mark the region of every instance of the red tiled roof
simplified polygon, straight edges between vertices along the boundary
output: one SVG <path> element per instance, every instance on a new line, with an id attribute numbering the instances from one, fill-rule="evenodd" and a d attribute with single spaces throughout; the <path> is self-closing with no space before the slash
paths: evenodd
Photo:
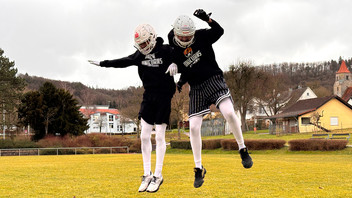
<path id="1" fill-rule="evenodd" d="M 336 73 L 338 74 L 341 73 L 350 73 L 350 72 L 347 67 L 345 61 L 342 61 L 340 68 Z"/>
<path id="2" fill-rule="evenodd" d="M 80 108 L 80 111 L 85 115 L 89 115 L 97 113 L 108 113 L 116 115 L 116 114 L 120 114 L 118 110 L 116 109 L 88 109 Z"/>
<path id="3" fill-rule="evenodd" d="M 345 101 L 348 102 L 348 100 L 352 98 L 352 87 L 348 87 L 341 98 Z"/>

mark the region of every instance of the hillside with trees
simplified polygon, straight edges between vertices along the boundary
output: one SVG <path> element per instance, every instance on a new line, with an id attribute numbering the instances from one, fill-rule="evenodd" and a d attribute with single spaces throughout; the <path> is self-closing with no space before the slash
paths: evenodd
<path id="1" fill-rule="evenodd" d="M 120 109 L 127 107 L 132 97 L 133 99 L 135 91 L 144 88 L 140 87 L 130 87 L 126 89 L 122 90 L 106 89 L 99 89 L 87 86 L 79 82 L 72 82 L 53 80 L 41 77 L 31 76 L 27 74 L 23 75 L 19 75 L 24 79 L 27 84 L 25 91 L 34 91 L 38 90 L 45 82 L 49 82 L 53 84 L 58 88 L 63 89 L 71 93 L 74 97 L 74 98 L 78 100 L 79 104 L 83 106 L 86 105 L 110 105 L 111 108 L 115 108 Z"/>
<path id="2" fill-rule="evenodd" d="M 333 85 L 335 81 L 335 75 L 339 68 L 343 60 L 345 61 L 347 66 L 350 71 L 352 71 L 352 58 L 347 59 L 345 60 L 340 57 L 338 61 L 332 60 L 323 62 L 303 63 L 284 63 L 265 65 L 261 65 L 257 67 L 262 70 L 272 74 L 281 74 L 284 78 L 286 83 L 292 88 L 299 86 L 304 87 L 309 87 L 315 92 L 318 97 L 321 97 L 333 94 Z"/>

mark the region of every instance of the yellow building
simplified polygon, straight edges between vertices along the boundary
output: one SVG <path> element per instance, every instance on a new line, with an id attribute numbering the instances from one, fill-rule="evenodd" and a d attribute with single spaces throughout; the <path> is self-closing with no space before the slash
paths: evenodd
<path id="1" fill-rule="evenodd" d="M 270 130 L 271 133 L 293 133 L 298 132 L 302 133 L 306 132 L 325 131 L 329 131 L 337 129 L 341 129 L 352 128 L 352 106 L 337 96 L 329 96 L 327 97 L 310 99 L 299 101 L 288 108 L 281 113 L 270 117 L 272 124 Z"/>

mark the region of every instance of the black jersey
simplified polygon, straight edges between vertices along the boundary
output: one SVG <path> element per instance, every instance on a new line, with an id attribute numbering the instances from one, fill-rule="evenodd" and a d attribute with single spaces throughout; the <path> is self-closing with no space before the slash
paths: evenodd
<path id="1" fill-rule="evenodd" d="M 156 45 L 154 49 L 149 54 L 145 55 L 138 51 L 126 57 L 118 59 L 112 60 L 105 60 L 100 62 L 100 66 L 105 67 L 123 68 L 134 65 L 138 67 L 138 73 L 141 80 L 146 93 L 159 93 L 174 94 L 175 88 L 174 78 L 168 74 L 164 74 L 172 62 L 172 47 L 168 45 L 163 44 L 163 39 L 158 36 Z"/>
<path id="2" fill-rule="evenodd" d="M 170 45 L 174 47 L 175 53 L 175 60 L 181 74 L 180 82 L 181 80 L 184 83 L 188 82 L 191 86 L 200 84 L 208 79 L 213 76 L 218 75 L 223 76 L 223 72 L 219 67 L 216 61 L 214 51 L 211 44 L 215 43 L 223 34 L 224 32 L 223 28 L 214 20 L 209 24 L 211 28 L 209 29 L 204 29 L 196 30 L 194 37 L 193 44 L 186 48 L 183 48 L 177 45 L 174 40 L 174 33 L 172 29 L 168 35 Z"/>

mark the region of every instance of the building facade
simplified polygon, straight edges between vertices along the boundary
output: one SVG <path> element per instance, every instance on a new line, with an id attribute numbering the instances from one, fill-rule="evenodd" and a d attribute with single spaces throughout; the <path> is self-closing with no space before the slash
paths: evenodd
<path id="1" fill-rule="evenodd" d="M 89 128 L 85 132 L 86 134 L 93 133 L 104 133 L 113 134 L 132 133 L 136 132 L 137 128 L 136 124 L 132 120 L 123 118 L 117 109 L 112 109 L 107 105 L 96 105 L 92 106 L 81 106 L 80 111 L 88 121 Z"/>
<path id="2" fill-rule="evenodd" d="M 352 87 L 352 74 L 348 69 L 345 62 L 346 61 L 342 61 L 340 68 L 336 73 L 336 76 L 334 85 L 333 90 L 334 88 L 334 95 L 336 95 L 340 97 L 342 97 L 346 90 L 350 87 Z"/>
<path id="3" fill-rule="evenodd" d="M 284 134 L 291 133 L 300 133 L 311 132 L 324 131 L 328 132 L 333 130 L 340 129 L 352 128 L 352 106 L 350 105 L 338 96 L 333 95 L 333 96 L 303 100 L 299 101 L 282 112 L 282 113 L 269 117 L 273 122 L 269 131 L 272 134 L 276 134 L 280 133 Z"/>

